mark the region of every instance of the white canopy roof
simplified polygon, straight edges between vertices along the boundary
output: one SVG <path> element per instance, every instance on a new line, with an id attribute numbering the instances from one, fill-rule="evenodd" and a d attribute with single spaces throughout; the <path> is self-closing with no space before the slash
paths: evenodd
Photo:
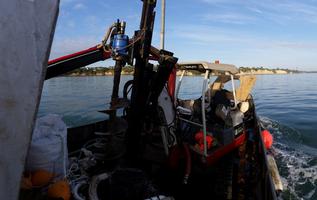
<path id="1" fill-rule="evenodd" d="M 208 70 L 220 72 L 225 73 L 223 72 L 228 72 L 231 74 L 235 74 L 239 73 L 239 71 L 236 66 L 229 64 L 221 64 L 211 63 L 203 61 L 195 61 L 191 62 L 184 62 L 178 63 L 178 67 L 179 69 L 188 70 L 193 70 L 204 71 Z"/>

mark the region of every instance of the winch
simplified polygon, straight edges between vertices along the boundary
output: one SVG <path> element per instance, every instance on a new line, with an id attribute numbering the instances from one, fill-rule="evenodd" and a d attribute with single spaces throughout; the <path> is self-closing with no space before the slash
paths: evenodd
<path id="1" fill-rule="evenodd" d="M 122 21 L 120 23 L 119 19 L 116 24 L 116 34 L 114 34 L 111 44 L 112 51 L 114 55 L 113 55 L 115 60 L 118 59 L 119 59 L 123 56 L 127 56 L 128 54 L 128 50 L 129 38 L 126 34 L 125 36 L 125 30 L 126 22 Z"/>

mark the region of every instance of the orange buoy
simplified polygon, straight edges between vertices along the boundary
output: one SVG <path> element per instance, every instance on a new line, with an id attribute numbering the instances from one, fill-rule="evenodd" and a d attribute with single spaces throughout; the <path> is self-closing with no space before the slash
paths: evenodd
<path id="1" fill-rule="evenodd" d="M 264 145 L 266 148 L 266 149 L 270 149 L 272 147 L 273 141 L 273 137 L 271 133 L 267 130 L 263 130 L 261 133 Z"/>
<path id="2" fill-rule="evenodd" d="M 69 183 L 68 184 L 67 180 L 60 180 L 62 181 L 58 181 L 53 184 L 49 186 L 48 191 L 48 197 L 51 198 L 57 198 L 55 199 L 62 198 L 64 200 L 69 200 L 71 197 L 71 193 Z"/>
<path id="3" fill-rule="evenodd" d="M 38 170 L 32 173 L 31 181 L 33 186 L 37 187 L 41 187 L 49 184 L 49 183 L 53 178 L 54 177 L 53 173 L 49 172 L 45 170 L 39 169 L 41 170 Z"/>

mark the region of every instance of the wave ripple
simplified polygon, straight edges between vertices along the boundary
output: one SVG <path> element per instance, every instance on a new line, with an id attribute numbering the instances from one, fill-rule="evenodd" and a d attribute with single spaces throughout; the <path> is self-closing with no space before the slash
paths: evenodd
<path id="1" fill-rule="evenodd" d="M 278 122 L 265 117 L 260 117 L 260 120 L 263 127 L 268 130 L 272 133 L 275 140 L 273 146 L 273 150 L 282 179 L 283 185 L 285 189 L 281 197 L 283 199 L 308 199 L 310 200 L 317 199 L 317 155 L 316 150 L 312 148 L 307 146 L 302 143 L 302 134 L 293 128 L 280 124 Z"/>

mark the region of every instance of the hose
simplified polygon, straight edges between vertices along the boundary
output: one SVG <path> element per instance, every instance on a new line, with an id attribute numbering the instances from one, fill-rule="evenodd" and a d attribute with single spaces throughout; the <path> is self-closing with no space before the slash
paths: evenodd
<path id="1" fill-rule="evenodd" d="M 123 97 L 126 99 L 128 99 L 128 95 L 131 90 L 133 86 L 133 81 L 135 80 L 130 80 L 126 82 L 123 89 Z"/>
<path id="2" fill-rule="evenodd" d="M 89 200 L 99 200 L 97 191 L 98 185 L 101 181 L 108 179 L 109 177 L 108 173 L 104 173 L 97 175 L 93 177 L 89 185 Z"/>
<path id="3" fill-rule="evenodd" d="M 106 45 L 107 42 L 110 36 L 113 31 L 114 28 L 116 28 L 116 23 L 115 23 L 111 25 L 108 29 L 106 33 L 103 41 L 102 42 L 103 46 Z"/>
<path id="4" fill-rule="evenodd" d="M 75 200 L 86 200 L 86 199 L 79 195 L 78 191 L 80 187 L 86 184 L 86 181 L 82 181 L 78 183 L 77 183 L 74 187 L 72 191 L 73 192 L 73 196 Z"/>

